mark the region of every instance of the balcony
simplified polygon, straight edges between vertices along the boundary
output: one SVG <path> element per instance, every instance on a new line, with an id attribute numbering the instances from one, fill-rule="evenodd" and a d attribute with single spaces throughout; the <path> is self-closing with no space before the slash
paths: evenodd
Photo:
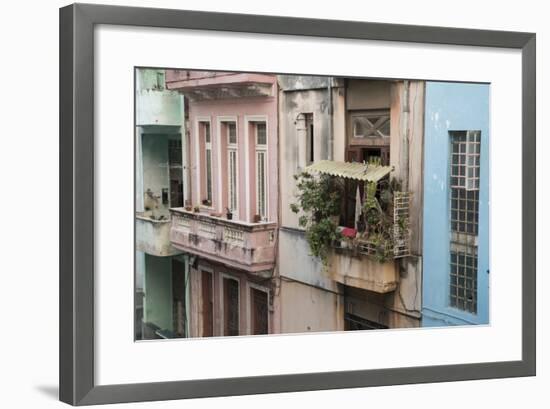
<path id="1" fill-rule="evenodd" d="M 173 246 L 180 250 L 200 256 L 236 268 L 255 273 L 260 273 L 273 268 L 275 264 L 276 223 L 250 223 L 231 220 L 202 213 L 197 213 L 179 209 L 171 209 L 172 219 L 170 238 Z"/>
<path id="2" fill-rule="evenodd" d="M 248 73 L 216 72 L 178 70 L 166 70 L 166 85 L 168 89 L 180 91 L 193 101 L 226 99 L 233 98 L 262 97 L 266 97 L 273 96 L 273 85 L 275 82 L 275 76 L 271 75 Z"/>
<path id="3" fill-rule="evenodd" d="M 141 214 L 136 214 L 136 250 L 152 255 L 161 257 L 181 254 L 181 251 L 173 247 L 170 241 L 170 230 L 171 222 L 168 218 L 161 220 L 156 220 Z"/>
<path id="4" fill-rule="evenodd" d="M 136 113 L 136 125 L 141 126 L 161 125 L 164 126 L 182 126 L 182 114 L 183 110 L 182 103 L 182 97 L 176 92 L 162 90 L 138 90 L 136 96 L 136 106 L 138 110 Z"/>
<path id="5" fill-rule="evenodd" d="M 327 270 L 331 279 L 345 285 L 382 294 L 394 291 L 397 287 L 399 276 L 396 263 L 393 258 L 383 262 L 379 262 L 366 252 L 358 248 L 334 247 L 329 256 Z"/>

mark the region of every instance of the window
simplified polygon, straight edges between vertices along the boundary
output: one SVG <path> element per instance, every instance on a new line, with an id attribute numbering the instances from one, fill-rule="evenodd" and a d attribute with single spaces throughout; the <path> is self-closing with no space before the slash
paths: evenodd
<path id="1" fill-rule="evenodd" d="M 314 153 L 315 149 L 314 140 L 314 133 L 313 114 L 305 114 L 306 138 L 306 166 L 313 163 L 315 159 L 315 155 Z"/>
<path id="2" fill-rule="evenodd" d="M 204 195 L 202 198 L 204 204 L 211 205 L 212 203 L 213 190 L 212 173 L 212 145 L 210 127 L 210 122 L 201 122 L 202 137 L 204 138 L 204 163 L 203 167 L 204 173 L 204 186 L 205 190 Z"/>
<path id="3" fill-rule="evenodd" d="M 388 108 L 387 110 L 367 111 L 363 113 L 357 113 L 352 115 L 352 133 L 354 138 L 390 138 L 390 111 Z"/>
<path id="4" fill-rule="evenodd" d="M 238 207 L 237 169 L 238 164 L 237 155 L 237 138 L 236 123 L 231 122 L 227 124 L 227 135 L 228 157 L 228 206 L 233 213 Z"/>
<path id="5" fill-rule="evenodd" d="M 463 131 L 461 132 L 452 132 L 452 151 L 451 186 L 464 188 L 469 191 L 479 190 L 480 140 L 480 131 Z"/>
<path id="6" fill-rule="evenodd" d="M 225 336 L 234 336 L 239 335 L 239 283 L 236 279 L 225 277 L 223 279 L 223 328 Z"/>
<path id="7" fill-rule="evenodd" d="M 477 310 L 477 244 L 479 209 L 479 194 L 480 148 L 481 135 L 480 131 L 450 131 L 451 150 L 450 161 L 450 228 L 451 232 L 450 253 L 450 306 L 475 314 Z"/>
<path id="8" fill-rule="evenodd" d="M 267 132 L 265 123 L 256 123 L 256 188 L 257 214 L 262 218 L 260 219 L 265 220 L 267 216 L 267 140 Z"/>
<path id="9" fill-rule="evenodd" d="M 201 271 L 202 309 L 202 337 L 209 337 L 213 336 L 213 308 L 212 273 L 205 271 Z"/>
<path id="10" fill-rule="evenodd" d="M 456 249 L 456 251 L 451 250 L 450 269 L 450 306 L 473 313 L 477 312 L 477 247 L 473 246 L 467 246 L 461 250 Z"/>
<path id="11" fill-rule="evenodd" d="M 165 86 L 165 73 L 163 72 L 157 72 L 156 79 L 156 83 L 155 88 L 158 90 L 164 90 Z"/>
<path id="12" fill-rule="evenodd" d="M 268 293 L 264 291 L 255 288 L 251 288 L 250 291 L 251 315 L 251 334 L 253 335 L 268 334 Z"/>
<path id="13" fill-rule="evenodd" d="M 182 207 L 184 202 L 183 191 L 182 155 L 182 143 L 181 139 L 168 139 L 168 145 L 169 183 L 169 199 L 170 207 Z"/>

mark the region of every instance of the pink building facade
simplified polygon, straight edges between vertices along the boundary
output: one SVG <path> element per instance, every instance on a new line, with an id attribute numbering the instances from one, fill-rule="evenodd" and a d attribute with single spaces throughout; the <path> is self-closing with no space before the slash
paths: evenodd
<path id="1" fill-rule="evenodd" d="M 190 297 L 188 303 L 190 336 L 219 336 L 276 333 L 278 324 L 274 314 L 273 270 L 275 266 L 278 218 L 278 99 L 276 76 L 256 74 L 175 70 L 167 70 L 166 75 L 166 87 L 186 95 L 188 116 L 186 141 L 187 157 L 184 166 L 187 179 L 186 199 L 184 208 L 172 209 L 172 226 L 170 234 L 172 245 L 193 257 L 189 267 Z"/>

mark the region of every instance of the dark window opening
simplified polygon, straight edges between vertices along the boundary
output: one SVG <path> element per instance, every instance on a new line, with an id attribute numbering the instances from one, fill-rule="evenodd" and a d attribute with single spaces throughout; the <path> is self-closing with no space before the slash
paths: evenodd
<path id="1" fill-rule="evenodd" d="M 306 144 L 307 148 L 306 165 L 311 165 L 315 160 L 315 148 L 314 143 L 315 137 L 314 133 L 313 114 L 309 113 L 310 114 L 304 114 L 305 118 L 306 132 Z"/>
<path id="2" fill-rule="evenodd" d="M 350 313 L 345 313 L 344 317 L 345 329 L 346 331 L 365 330 L 383 329 L 387 329 L 388 327 L 379 323 L 372 321 Z"/>
<path id="3" fill-rule="evenodd" d="M 239 283 L 237 280 L 229 278 L 224 278 L 223 281 L 224 314 L 224 336 L 234 336 L 239 335 Z"/>
<path id="4" fill-rule="evenodd" d="M 182 158 L 182 144 L 181 139 L 169 139 L 169 150 L 168 154 L 169 162 L 169 201 L 170 207 L 183 207 L 184 202 L 183 185 Z M 164 195 L 165 193 L 163 190 L 163 203 L 165 203 L 165 199 Z M 168 197 L 166 197 L 166 201 L 168 202 Z M 166 192 L 166 196 L 168 196 L 168 192 Z"/>
<path id="5" fill-rule="evenodd" d="M 213 307 L 212 274 L 203 270 L 201 274 L 202 306 L 202 337 L 213 337 Z"/>
<path id="6" fill-rule="evenodd" d="M 185 272 L 185 264 L 176 259 L 172 259 L 172 276 L 173 320 L 173 330 L 174 336 L 179 338 L 187 336 L 187 325 L 186 302 L 186 288 L 187 286 Z"/>
<path id="7" fill-rule="evenodd" d="M 268 296 L 267 292 L 252 288 L 250 293 L 251 301 L 251 329 L 252 335 L 268 334 Z"/>

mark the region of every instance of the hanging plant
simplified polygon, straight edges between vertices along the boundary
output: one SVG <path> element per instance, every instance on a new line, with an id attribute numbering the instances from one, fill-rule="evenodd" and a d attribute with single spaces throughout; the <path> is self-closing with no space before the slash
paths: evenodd
<path id="1" fill-rule="evenodd" d="M 298 175 L 294 175 L 298 192 L 297 197 L 297 202 L 290 205 L 291 210 L 296 214 L 302 213 L 299 217 L 299 226 L 305 229 L 305 235 L 309 245 L 312 255 L 321 259 L 322 263 L 326 266 L 328 259 L 329 250 L 333 242 L 342 239 L 341 235 L 338 231 L 338 217 L 340 213 L 342 197 L 342 189 L 336 178 L 326 175 L 315 176 L 304 172 Z"/>

